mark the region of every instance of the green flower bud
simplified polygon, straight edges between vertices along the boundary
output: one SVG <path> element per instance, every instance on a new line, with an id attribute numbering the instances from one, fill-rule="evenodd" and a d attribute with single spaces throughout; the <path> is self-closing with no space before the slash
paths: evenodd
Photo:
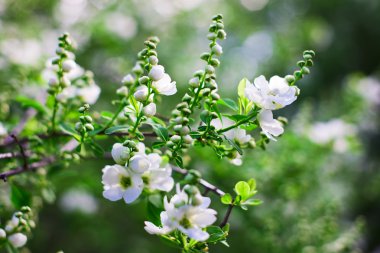
<path id="1" fill-rule="evenodd" d="M 187 102 L 187 103 L 191 101 L 192 99 L 192 97 L 188 94 L 186 93 L 182 99 L 183 102 Z"/>
<path id="2" fill-rule="evenodd" d="M 173 110 L 171 114 L 173 115 L 171 116 L 178 116 L 182 113 L 178 110 L 177 109 Z"/>
<path id="3" fill-rule="evenodd" d="M 175 125 L 173 128 L 174 131 L 179 132 L 181 131 L 182 127 L 182 125 Z"/>
<path id="4" fill-rule="evenodd" d="M 185 102 L 183 102 L 179 103 L 176 107 L 179 111 L 180 110 L 184 108 L 187 108 L 188 106 L 189 105 Z"/>
<path id="5" fill-rule="evenodd" d="M 224 40 L 225 39 L 227 35 L 225 31 L 223 30 L 219 30 L 217 34 L 217 37 L 220 39 Z"/>
<path id="6" fill-rule="evenodd" d="M 219 23 L 219 21 L 216 25 L 217 29 L 224 29 L 224 24 L 223 23 Z"/>
<path id="7" fill-rule="evenodd" d="M 310 74 L 310 69 L 307 67 L 302 67 L 302 73 L 305 74 Z"/>
<path id="8" fill-rule="evenodd" d="M 202 95 L 202 96 L 206 96 L 210 95 L 211 91 L 209 88 L 206 88 L 201 91 Z"/>
<path id="9" fill-rule="evenodd" d="M 183 126 L 181 130 L 180 129 L 180 134 L 183 135 L 188 135 L 190 132 L 190 128 L 187 126 Z"/>
<path id="10" fill-rule="evenodd" d="M 210 33 L 207 35 L 207 39 L 212 41 L 216 39 L 217 35 L 214 33 Z"/>
<path id="11" fill-rule="evenodd" d="M 192 111 L 188 108 L 184 108 L 181 110 L 184 115 L 188 115 L 191 114 Z"/>
<path id="12" fill-rule="evenodd" d="M 248 142 L 248 146 L 253 149 L 256 148 L 256 143 L 254 139 L 253 138 Z"/>
<path id="13" fill-rule="evenodd" d="M 30 207 L 27 206 L 23 206 L 21 209 L 22 212 L 25 213 L 31 213 L 31 211 L 32 211 Z"/>
<path id="14" fill-rule="evenodd" d="M 218 114 L 216 112 L 212 112 L 211 115 L 212 118 L 214 119 L 218 118 Z"/>
<path id="15" fill-rule="evenodd" d="M 310 67 L 314 65 L 314 64 L 313 60 L 310 59 L 306 61 L 306 66 L 309 66 Z"/>
<path id="16" fill-rule="evenodd" d="M 302 78 L 302 74 L 301 71 L 295 71 L 294 74 L 294 76 L 298 79 Z"/>
<path id="17" fill-rule="evenodd" d="M 81 132 L 83 126 L 81 122 L 77 122 L 75 125 L 75 130 L 79 132 Z"/>
<path id="18" fill-rule="evenodd" d="M 211 54 L 204 52 L 206 53 L 202 53 L 200 57 L 200 59 L 207 61 L 209 59 L 210 55 Z"/>
<path id="19" fill-rule="evenodd" d="M 89 123 L 87 123 L 84 125 L 87 131 L 93 131 L 94 129 L 93 125 Z"/>
<path id="20" fill-rule="evenodd" d="M 23 213 L 21 212 L 16 212 L 14 215 L 15 217 L 20 218 L 22 217 Z"/>
<path id="21" fill-rule="evenodd" d="M 183 138 L 184 142 L 187 144 L 192 144 L 193 140 L 193 138 L 189 135 L 185 135 Z"/>
<path id="22" fill-rule="evenodd" d="M 214 21 L 218 21 L 223 19 L 223 18 L 222 14 L 218 14 L 214 16 L 213 16 L 212 20 Z"/>
<path id="23" fill-rule="evenodd" d="M 156 44 L 150 41 L 145 41 L 144 44 L 150 49 L 156 49 Z"/>
<path id="24" fill-rule="evenodd" d="M 289 84 L 294 82 L 295 80 L 294 76 L 292 75 L 289 75 L 285 76 L 285 79 Z"/>
<path id="25" fill-rule="evenodd" d="M 195 78 L 191 78 L 189 81 L 189 85 L 194 88 L 198 87 L 199 85 L 199 81 L 200 81 L 198 77 L 193 77 Z"/>
<path id="26" fill-rule="evenodd" d="M 143 77 L 139 78 L 139 83 L 143 85 L 144 84 L 148 83 L 149 79 L 149 77 L 145 76 L 141 76 Z"/>
<path id="27" fill-rule="evenodd" d="M 209 65 L 207 65 L 206 68 L 206 73 L 211 74 L 213 74 L 215 72 L 215 68 L 213 66 Z"/>
<path id="28" fill-rule="evenodd" d="M 167 141 L 166 145 L 170 148 L 175 146 L 174 142 L 172 141 Z M 171 156 L 171 155 L 170 154 L 170 156 Z"/>
<path id="29" fill-rule="evenodd" d="M 223 52 L 222 48 L 219 44 L 215 44 L 212 48 L 212 51 L 215 55 L 220 56 Z"/>
<path id="30" fill-rule="evenodd" d="M 86 122 L 91 123 L 93 120 L 91 116 L 87 115 L 85 117 Z"/>
<path id="31" fill-rule="evenodd" d="M 306 60 L 311 60 L 313 58 L 310 54 L 306 54 L 302 56 L 304 57 L 303 58 Z"/>
<path id="32" fill-rule="evenodd" d="M 135 73 L 136 75 L 140 75 L 144 72 L 143 71 L 142 67 L 138 64 L 136 64 L 133 68 L 132 70 L 134 74 Z"/>
<path id="33" fill-rule="evenodd" d="M 218 59 L 214 58 L 212 60 L 211 58 L 210 64 L 214 67 L 218 67 L 220 65 L 220 61 Z"/>
<path id="34" fill-rule="evenodd" d="M 217 24 L 216 23 L 212 23 L 209 27 L 209 32 L 215 32 L 217 29 Z"/>
<path id="35" fill-rule="evenodd" d="M 196 77 L 200 78 L 204 75 L 204 71 L 203 70 L 199 70 L 195 72 L 193 76 Z"/>
<path id="36" fill-rule="evenodd" d="M 212 92 L 211 95 L 212 99 L 215 100 L 219 100 L 220 99 L 220 95 L 215 92 Z"/>
<path id="37" fill-rule="evenodd" d="M 304 65 L 305 67 L 306 62 L 305 64 L 305 61 L 301 60 L 302 61 L 298 61 L 297 64 L 301 69 Z"/>

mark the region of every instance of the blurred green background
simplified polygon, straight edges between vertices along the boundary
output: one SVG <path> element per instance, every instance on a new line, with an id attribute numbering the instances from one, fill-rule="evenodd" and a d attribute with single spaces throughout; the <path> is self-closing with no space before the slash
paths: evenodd
<path id="1" fill-rule="evenodd" d="M 229 192 L 237 181 L 254 177 L 258 183 L 259 196 L 265 203 L 248 211 L 234 210 L 231 220 L 230 249 L 223 246 L 211 247 L 211 252 L 241 252 L 268 253 L 301 252 L 305 253 L 350 252 L 380 253 L 380 169 L 379 165 L 380 53 L 380 0 L 370 0 L 143 0 L 114 1 L 108 0 L 0 0 L 0 120 L 10 130 L 15 123 L 9 103 L 15 91 L 33 96 L 35 86 L 47 86 L 41 77 L 46 60 L 54 54 L 58 35 L 67 30 L 78 43 L 77 62 L 95 73 L 95 80 L 102 89 L 101 96 L 93 110 L 116 110 L 111 102 L 123 76 L 129 73 L 146 36 L 157 35 L 161 40 L 158 51 L 161 64 L 177 83 L 180 95 L 185 93 L 187 81 L 195 70 L 204 67 L 198 56 L 209 47 L 206 36 L 211 17 L 222 12 L 228 37 L 222 44 L 224 53 L 217 73 L 221 95 L 236 99 L 237 84 L 242 77 L 252 79 L 262 74 L 284 76 L 294 71 L 304 49 L 314 49 L 317 53 L 312 74 L 300 82 L 301 96 L 294 105 L 275 113 L 287 116 L 290 122 L 279 141 L 270 144 L 267 151 L 257 149 L 245 155 L 243 165 L 239 167 L 231 165 L 225 160 L 218 160 L 211 150 L 192 150 L 190 155 L 196 158 L 190 163 L 191 167 L 201 170 L 205 178 Z M 147 234 L 142 227 L 146 213 L 144 201 L 128 206 L 121 202 L 113 203 L 102 198 L 101 172 L 102 166 L 112 161 L 88 160 L 54 174 L 54 169 L 48 175 L 54 186 L 57 202 L 45 204 L 39 215 L 38 225 L 28 243 L 31 252 L 79 252 L 83 253 L 124 252 L 178 252 L 162 244 L 158 238 Z M 165 113 L 181 100 L 179 95 L 171 99 L 165 99 L 158 110 Z M 214 198 L 214 207 L 223 213 L 225 209 Z M 110 150 L 112 142 L 104 142 L 105 148 Z"/>

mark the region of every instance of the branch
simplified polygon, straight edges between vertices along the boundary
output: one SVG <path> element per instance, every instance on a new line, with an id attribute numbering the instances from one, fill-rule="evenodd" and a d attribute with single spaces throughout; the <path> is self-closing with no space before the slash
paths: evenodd
<path id="1" fill-rule="evenodd" d="M 219 227 L 223 228 L 228 222 L 230 216 L 233 208 L 235 206 L 232 204 L 231 203 L 228 207 L 228 208 L 223 220 L 219 226 Z"/>
<path id="2" fill-rule="evenodd" d="M 24 148 L 19 142 L 17 137 L 15 136 L 17 135 L 12 134 L 11 136 L 15 141 L 19 147 L 21 155 L 21 156 L 23 159 L 23 166 L 24 170 L 27 170 L 28 168 L 28 162 L 26 154 L 24 150 Z"/>

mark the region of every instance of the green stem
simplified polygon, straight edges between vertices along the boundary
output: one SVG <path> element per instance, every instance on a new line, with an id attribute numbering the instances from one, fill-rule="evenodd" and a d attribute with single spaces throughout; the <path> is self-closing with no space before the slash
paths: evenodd
<path id="1" fill-rule="evenodd" d="M 51 132 L 55 132 L 56 124 L 56 116 L 58 108 L 58 101 L 56 97 L 56 94 L 54 97 L 54 101 L 53 112 L 51 121 L 52 125 Z"/>
<path id="2" fill-rule="evenodd" d="M 248 122 L 258 114 L 255 112 L 251 113 L 253 114 L 248 115 L 248 117 L 235 123 L 235 124 L 225 128 L 223 128 L 217 131 L 218 134 L 219 132 L 219 134 L 230 130 L 235 128 L 239 126 Z"/>
<path id="3" fill-rule="evenodd" d="M 118 116 L 124 108 L 126 104 L 123 102 L 122 102 L 117 111 L 114 115 L 112 119 L 108 122 L 106 126 L 102 128 L 101 132 L 103 132 L 112 125 L 117 118 Z"/>

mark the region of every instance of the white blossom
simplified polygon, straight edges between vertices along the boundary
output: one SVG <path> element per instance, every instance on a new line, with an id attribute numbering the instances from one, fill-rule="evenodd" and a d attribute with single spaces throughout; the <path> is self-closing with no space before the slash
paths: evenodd
<path id="1" fill-rule="evenodd" d="M 254 84 L 248 82 L 245 90 L 245 94 L 248 99 L 252 101 L 258 106 L 264 109 L 273 110 L 285 107 L 293 102 L 297 99 L 297 88 L 294 86 L 289 86 L 286 80 L 278 76 L 273 76 L 268 83 L 264 76 L 261 75 L 254 80 Z"/>
<path id="2" fill-rule="evenodd" d="M 87 86 L 80 88 L 77 89 L 77 96 L 81 98 L 83 101 L 84 102 L 90 104 L 95 104 L 98 99 L 101 92 L 101 90 L 99 86 L 93 83 Z"/>
<path id="3" fill-rule="evenodd" d="M 149 169 L 152 165 L 150 160 L 149 160 L 147 155 L 143 154 L 136 154 L 130 159 L 129 164 L 129 168 L 135 173 L 139 173 L 139 174 L 143 173 Z"/>
<path id="4" fill-rule="evenodd" d="M 121 86 L 123 87 L 118 88 L 116 92 L 117 94 L 123 96 L 127 97 L 129 93 L 129 91 L 127 87 L 125 86 Z"/>
<path id="5" fill-rule="evenodd" d="M 282 124 L 277 120 L 273 118 L 273 114 L 271 110 L 263 110 L 259 113 L 258 118 L 258 120 L 262 129 L 263 133 L 270 139 L 274 141 L 276 141 L 275 137 L 281 135 L 284 131 Z"/>
<path id="6" fill-rule="evenodd" d="M 155 115 L 156 113 L 156 104 L 152 102 L 152 103 L 149 104 L 143 108 L 144 115 L 148 117 L 151 117 Z"/>
<path id="7" fill-rule="evenodd" d="M 142 177 L 143 177 L 144 183 L 149 189 L 154 190 L 164 191 L 168 192 L 172 189 L 174 185 L 174 181 L 172 177 L 171 178 L 172 171 L 171 167 L 169 165 L 163 166 L 161 166 L 162 160 L 161 156 L 155 153 L 150 154 L 146 156 L 150 162 L 150 166 L 148 170 L 144 173 Z"/>
<path id="8" fill-rule="evenodd" d="M 314 142 L 318 144 L 324 145 L 329 143 L 333 143 L 333 148 L 336 152 L 340 152 L 340 153 L 344 152 L 348 149 L 348 145 L 347 138 L 354 135 L 356 133 L 356 129 L 353 125 L 349 124 L 344 121 L 340 119 L 333 119 L 326 122 L 317 122 L 311 126 L 307 134 L 310 139 Z"/>
<path id="9" fill-rule="evenodd" d="M 96 212 L 98 208 L 98 203 L 96 199 L 89 193 L 83 190 L 73 189 L 64 193 L 60 200 L 60 204 L 63 210 L 67 212 L 71 212 L 78 211 L 85 214 L 92 214 Z"/>
<path id="10" fill-rule="evenodd" d="M 17 233 L 10 235 L 8 238 L 9 241 L 14 247 L 19 248 L 25 245 L 27 241 L 27 237 L 24 234 L 20 233 Z"/>
<path id="11" fill-rule="evenodd" d="M 159 94 L 165 95 L 167 96 L 175 94 L 177 92 L 176 83 L 174 80 L 173 83 L 169 75 L 165 73 L 161 79 L 152 83 L 152 86 L 156 89 Z"/>
<path id="12" fill-rule="evenodd" d="M 251 139 L 251 135 L 247 134 L 246 131 L 247 130 L 236 128 L 230 130 L 225 132 L 224 134 L 227 138 L 236 142 L 240 144 L 244 144 L 250 141 Z M 222 122 L 219 118 L 211 120 L 211 125 L 215 127 L 217 130 L 234 125 L 235 122 L 225 117 L 222 117 Z"/>
<path id="13" fill-rule="evenodd" d="M 135 81 L 134 77 L 130 74 L 129 74 L 125 76 L 124 76 L 121 82 L 124 84 L 129 85 L 134 83 Z"/>
<path id="14" fill-rule="evenodd" d="M 124 166 L 130 157 L 130 153 L 129 148 L 128 148 L 122 145 L 124 144 L 119 143 L 115 143 L 112 148 L 112 149 L 111 153 L 112 157 L 116 163 Z"/>
<path id="15" fill-rule="evenodd" d="M 177 186 L 177 193 L 168 201 L 165 195 L 164 202 L 165 211 L 161 212 L 160 217 L 162 226 L 159 227 L 148 221 L 145 222 L 145 230 L 151 234 L 167 234 L 172 232 L 177 229 L 191 238 L 198 241 L 204 241 L 209 238 L 209 234 L 206 231 L 202 230 L 216 221 L 216 211 L 212 209 L 208 208 L 211 202 L 209 198 L 201 196 L 199 192 L 190 196 L 184 190 L 187 186 L 181 191 L 178 184 Z"/>
<path id="16" fill-rule="evenodd" d="M 77 65 L 74 60 L 71 59 L 67 59 L 62 62 L 62 68 L 64 72 L 69 72 L 77 67 Z"/>
<path id="17" fill-rule="evenodd" d="M 126 203 L 131 203 L 139 197 L 142 192 L 143 188 L 143 181 L 140 174 L 135 174 L 128 170 L 124 167 L 119 165 L 113 165 L 111 166 L 107 165 L 103 170 L 102 182 L 104 186 L 103 196 L 107 199 L 113 201 L 119 200 L 123 198 Z"/>
<path id="18" fill-rule="evenodd" d="M 153 66 L 149 73 L 149 76 L 152 80 L 157 81 L 163 78 L 165 74 L 164 67 L 161 65 L 157 65 Z"/>

